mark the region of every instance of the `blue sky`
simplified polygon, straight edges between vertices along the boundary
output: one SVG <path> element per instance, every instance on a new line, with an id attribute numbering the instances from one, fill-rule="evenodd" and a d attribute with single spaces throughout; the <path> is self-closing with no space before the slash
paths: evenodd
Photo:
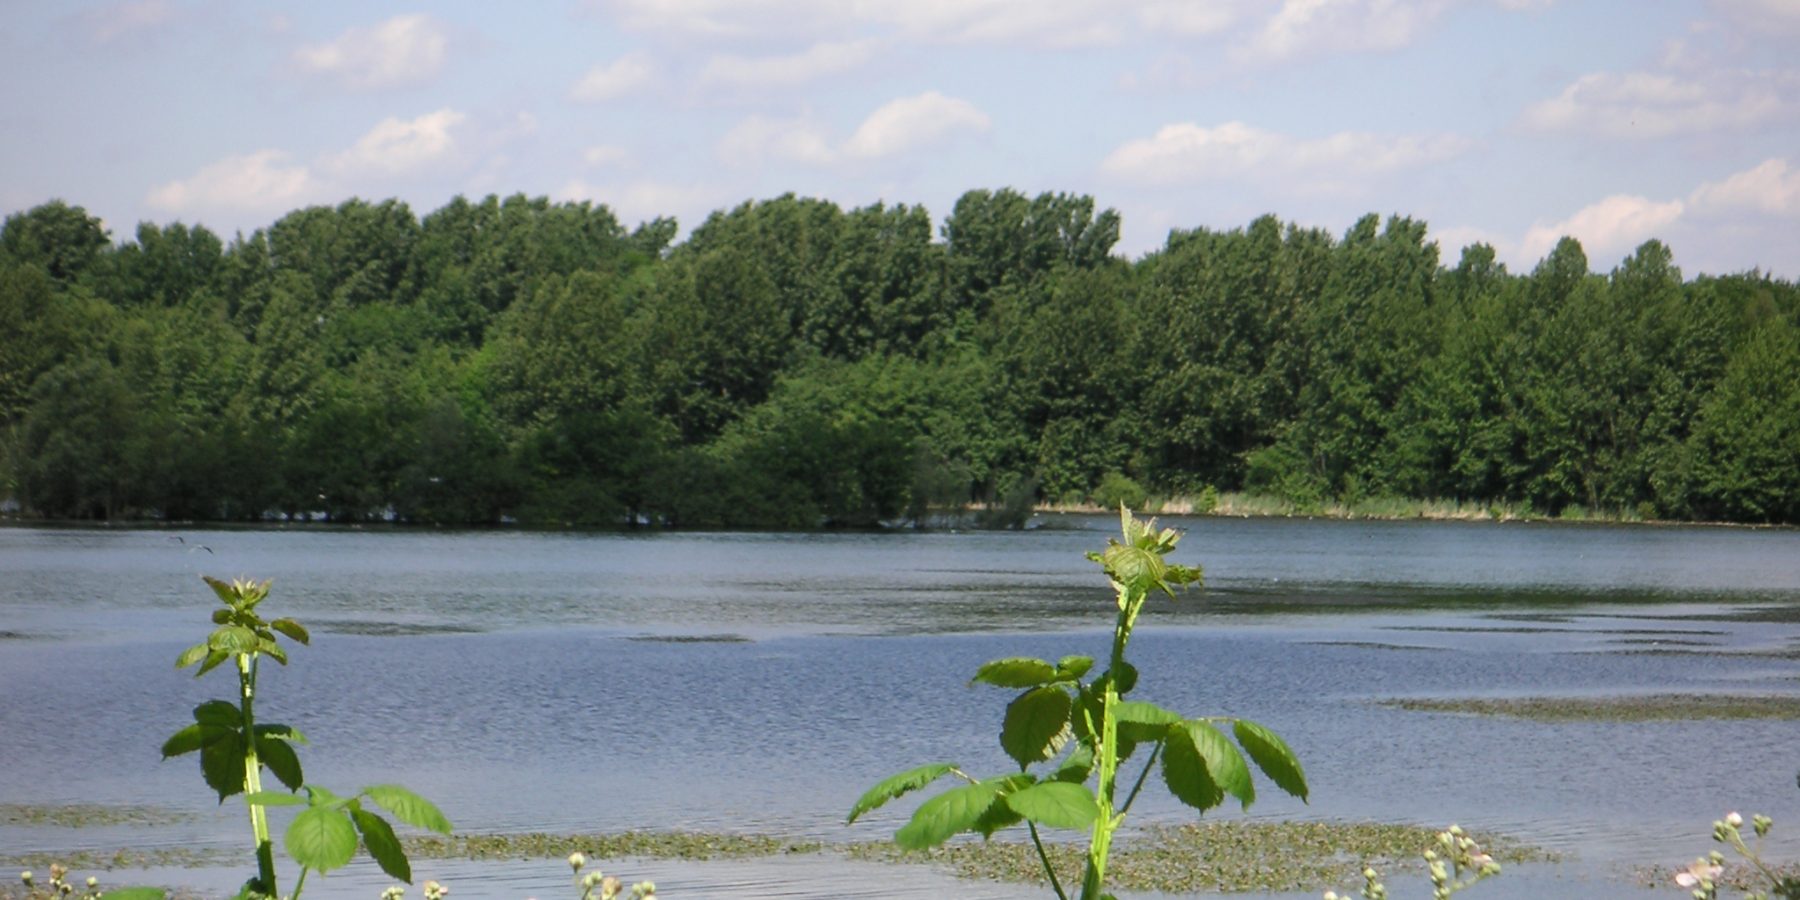
<path id="1" fill-rule="evenodd" d="M 1760 269 L 1800 278 L 1800 8 L 1800 0 L 572 0 L 525 5 L 482 2 L 272 4 L 198 0 L 131 0 L 121 3 L 12 3 L 0 32 L 0 211 L 11 213 L 59 197 L 99 215 L 121 240 L 141 221 L 202 223 L 229 238 L 304 205 L 398 196 L 423 215 L 458 195 L 523 193 L 608 204 L 628 223 L 671 214 L 690 227 L 712 210 L 791 191 L 850 205 L 921 202 L 941 221 L 960 192 L 979 187 L 1086 193 L 1123 215 L 1122 253 L 1135 257 L 1160 245 L 1171 227 L 1238 228 L 1263 213 L 1340 233 L 1366 211 L 1423 218 L 1451 264 L 1467 242 L 1489 241 L 1514 270 L 1529 270 L 1563 233 L 1580 238 L 1596 271 L 1607 271 L 1648 236 L 1667 241 L 1687 275 Z"/>

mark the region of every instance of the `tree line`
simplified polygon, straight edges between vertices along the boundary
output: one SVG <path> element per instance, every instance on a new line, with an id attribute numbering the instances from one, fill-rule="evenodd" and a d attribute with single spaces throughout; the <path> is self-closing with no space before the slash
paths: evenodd
<path id="1" fill-rule="evenodd" d="M 1135 262 L 1113 254 L 1120 218 L 1085 196 L 971 190 L 938 226 L 922 206 L 876 204 L 854 209 L 790 195 L 715 212 L 682 242 L 672 218 L 626 227 L 606 206 L 514 196 L 456 200 L 421 217 L 396 200 L 304 208 L 229 243 L 202 226 L 141 224 L 133 240 L 115 244 L 97 219 L 59 200 L 8 217 L 0 228 L 0 496 L 25 515 L 82 519 L 257 520 L 276 515 L 435 523 L 668 524 L 678 526 L 865 526 L 968 504 L 1080 499 L 1121 481 L 1170 495 L 1244 489 L 1309 504 L 1383 496 L 1511 503 L 1551 516 L 1574 506 L 1680 519 L 1800 523 L 1800 288 L 1760 272 L 1684 279 L 1663 243 L 1649 240 L 1607 275 L 1594 274 L 1579 243 L 1566 237 L 1528 273 L 1510 273 L 1488 245 L 1469 245 L 1449 264 L 1418 219 L 1363 217 L 1340 236 L 1264 216 L 1237 230 L 1182 229 Z"/>

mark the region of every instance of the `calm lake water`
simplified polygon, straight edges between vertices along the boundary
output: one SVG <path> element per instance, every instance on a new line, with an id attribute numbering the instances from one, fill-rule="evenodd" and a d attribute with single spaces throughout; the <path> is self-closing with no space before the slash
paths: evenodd
<path id="1" fill-rule="evenodd" d="M 193 820 L 153 827 L 45 828 L 0 821 L 0 857 L 47 849 L 185 846 L 237 850 L 244 840 L 241 806 L 210 804 L 191 757 L 161 763 L 156 749 L 200 700 L 231 694 L 230 676 L 186 677 L 171 664 L 205 629 L 213 601 L 199 574 L 275 579 L 269 608 L 307 623 L 315 638 L 288 669 L 266 666 L 258 715 L 302 727 L 308 780 L 336 788 L 393 780 L 428 795 L 466 832 L 698 829 L 850 841 L 888 837 L 911 803 L 844 828 L 846 808 L 875 779 L 940 758 L 992 773 L 1011 768 L 994 740 L 1007 692 L 965 686 L 976 665 L 995 656 L 1105 655 L 1112 595 L 1083 552 L 1103 546 L 1116 518 L 1057 517 L 1027 533 L 837 534 L 599 534 L 350 530 L 154 530 L 0 529 L 0 804 L 128 804 L 191 812 Z M 1778 834 L 1800 832 L 1800 725 L 1786 721 L 1543 724 L 1512 719 L 1400 711 L 1377 702 L 1398 697 L 1607 696 L 1652 693 L 1800 694 L 1800 530 L 1175 518 L 1187 532 L 1176 559 L 1206 566 L 1207 591 L 1152 604 L 1132 647 L 1144 679 L 1135 696 L 1193 714 L 1238 714 L 1276 728 L 1301 756 L 1314 792 L 1309 806 L 1265 786 L 1249 818 L 1399 822 L 1500 831 L 1567 854 L 1566 863 L 1513 869 L 1470 897 L 1646 897 L 1627 875 L 1632 866 L 1681 864 L 1710 849 L 1709 823 L 1729 809 L 1773 814 Z M 828 856 L 725 863 L 635 862 L 613 867 L 626 877 L 654 877 L 666 897 L 1038 897 L 1034 889 L 954 881 L 927 868 L 862 866 Z M 562 895 L 561 863 L 419 862 L 419 876 L 445 878 L 460 898 Z M 375 896 L 384 881 L 361 863 L 308 888 L 308 896 Z M 125 873 L 225 892 L 250 869 Z M 1133 820 L 1186 822 L 1184 808 L 1147 790 Z M 1425 894 L 1422 880 L 1393 879 L 1396 897 Z"/>

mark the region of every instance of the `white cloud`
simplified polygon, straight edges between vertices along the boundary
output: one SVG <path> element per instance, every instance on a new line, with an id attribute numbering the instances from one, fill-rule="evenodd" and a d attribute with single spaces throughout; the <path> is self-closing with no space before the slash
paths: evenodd
<path id="1" fill-rule="evenodd" d="M 585 147 L 582 154 L 583 162 L 589 167 L 598 168 L 628 163 L 630 159 L 629 151 L 617 145 L 599 144 Z"/>
<path id="2" fill-rule="evenodd" d="M 419 83 L 429 80 L 440 71 L 446 59 L 448 39 L 442 27 L 428 15 L 411 14 L 394 17 L 369 28 L 350 28 L 331 41 L 301 47 L 293 57 L 307 71 L 334 77 L 347 86 L 359 89 L 372 89 Z"/>
<path id="3" fill-rule="evenodd" d="M 1681 217 L 1685 207 L 1682 201 L 1655 202 L 1641 196 L 1613 195 L 1588 206 L 1557 223 L 1533 225 L 1522 240 L 1521 253 L 1526 259 L 1537 260 L 1547 255 L 1561 237 L 1570 236 L 1580 241 L 1590 260 L 1627 253 L 1645 240 L 1658 236 Z"/>
<path id="4" fill-rule="evenodd" d="M 348 150 L 331 158 L 328 166 L 339 173 L 393 175 L 407 173 L 445 158 L 455 150 L 455 138 L 451 131 L 467 119 L 463 113 L 447 108 L 407 120 L 392 117 L 385 119 L 364 135 Z"/>
<path id="5" fill-rule="evenodd" d="M 1209 128 L 1188 122 L 1166 126 L 1151 137 L 1130 141 L 1114 150 L 1101 164 L 1102 171 L 1121 180 L 1149 184 L 1180 184 L 1247 175 L 1289 179 L 1300 176 L 1332 178 L 1347 175 L 1374 175 L 1446 161 L 1468 150 L 1472 142 L 1456 135 L 1385 135 L 1362 132 L 1342 132 L 1316 139 L 1305 139 L 1268 131 L 1235 121 Z"/>
<path id="6" fill-rule="evenodd" d="M 554 199 L 569 201 L 589 201 L 604 204 L 624 223 L 640 222 L 661 216 L 673 216 L 689 227 L 704 220 L 707 214 L 724 206 L 727 201 L 716 188 L 696 182 L 686 183 L 649 180 L 615 185 L 595 185 L 579 178 L 566 183 Z"/>
<path id="7" fill-rule="evenodd" d="M 1800 170 L 1792 169 L 1785 159 L 1771 158 L 1752 168 L 1732 175 L 1722 181 L 1703 184 L 1690 196 L 1690 204 L 1698 212 L 1715 214 L 1748 211 L 1778 216 L 1800 216 Z"/>
<path id="8" fill-rule="evenodd" d="M 851 157 L 868 159 L 891 156 L 941 141 L 959 131 L 986 131 L 991 125 L 990 118 L 970 102 L 931 91 L 916 96 L 893 100 L 872 112 L 842 147 L 843 152 Z"/>
<path id="9" fill-rule="evenodd" d="M 1800 3 L 1793 0 L 1714 0 L 1713 4 L 1753 34 L 1793 34 L 1800 33 Z"/>
<path id="10" fill-rule="evenodd" d="M 1282 60 L 1324 51 L 1390 51 L 1413 43 L 1449 6 L 1448 0 L 1284 0 L 1280 9 L 1264 25 L 1249 45 L 1237 52 L 1240 58 Z"/>
<path id="11" fill-rule="evenodd" d="M 172 20 L 177 12 L 170 0 L 127 0 L 80 13 L 82 27 L 96 44 L 108 44 L 122 37 L 151 30 Z"/>
<path id="12" fill-rule="evenodd" d="M 1138 11 L 1138 18 L 1145 27 L 1153 32 L 1170 33 L 1193 37 L 1213 35 L 1226 30 L 1238 22 L 1243 14 L 1242 3 L 1228 0 L 1214 0 L 1210 2 L 1196 2 L 1192 0 L 1152 0 L 1141 5 Z"/>
<path id="13" fill-rule="evenodd" d="M 1645 72 L 1584 74 L 1555 97 L 1536 103 L 1525 112 L 1526 125 L 1544 131 L 1580 131 L 1618 138 L 1653 138 L 1747 127 L 1779 118 L 1794 105 L 1782 98 L 1800 89 L 1800 78 L 1790 73 L 1718 73 L 1707 76 L 1705 81 L 1686 80 L 1671 75 Z"/>
<path id="14" fill-rule="evenodd" d="M 570 98 L 578 102 L 589 103 L 605 102 L 628 94 L 649 83 L 654 75 L 654 69 L 648 57 L 641 53 L 632 53 L 610 62 L 592 67 L 571 90 Z"/>
<path id="15" fill-rule="evenodd" d="M 870 40 L 818 43 L 799 53 L 786 55 L 754 57 L 723 55 L 711 59 L 700 72 L 699 79 L 702 84 L 742 88 L 790 87 L 853 69 L 866 63 L 873 57 L 878 45 Z"/>
<path id="16" fill-rule="evenodd" d="M 229 157 L 206 166 L 190 177 L 160 185 L 149 193 L 145 202 L 153 208 L 180 215 L 191 215 L 203 211 L 271 212 L 291 210 L 318 195 L 320 186 L 307 166 L 286 163 L 286 154 L 271 148 L 244 155 Z"/>
<path id="17" fill-rule="evenodd" d="M 754 165 L 770 159 L 813 165 L 827 165 L 837 160 L 839 155 L 819 126 L 807 119 L 776 119 L 752 116 L 735 127 L 722 138 L 717 148 L 717 156 L 728 165 Z"/>

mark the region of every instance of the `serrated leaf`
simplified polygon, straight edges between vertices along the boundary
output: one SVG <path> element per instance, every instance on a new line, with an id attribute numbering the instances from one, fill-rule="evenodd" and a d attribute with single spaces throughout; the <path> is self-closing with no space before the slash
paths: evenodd
<path id="1" fill-rule="evenodd" d="M 207 656 L 209 650 L 205 642 L 188 648 L 179 655 L 175 665 L 176 669 L 184 669 L 199 662 Z"/>
<path id="2" fill-rule="evenodd" d="M 208 640 L 208 645 L 211 650 L 233 655 L 254 653 L 259 647 L 259 639 L 252 629 L 239 625 L 225 625 L 213 631 Z"/>
<path id="3" fill-rule="evenodd" d="M 1114 689 L 1121 697 L 1136 688 L 1139 678 L 1138 671 L 1135 666 L 1128 662 L 1120 660 L 1118 672 L 1109 672 L 1114 681 Z"/>
<path id="4" fill-rule="evenodd" d="M 234 614 L 233 609 L 224 608 L 213 610 L 211 616 L 212 623 L 216 625 L 222 625 L 228 623 Z"/>
<path id="5" fill-rule="evenodd" d="M 972 830 L 999 794 L 1005 780 L 994 779 L 950 789 L 929 799 L 918 808 L 908 823 L 896 832 L 895 842 L 904 849 L 924 849 L 938 845 L 957 833 Z"/>
<path id="6" fill-rule="evenodd" d="M 1095 764 L 1095 756 L 1093 750 L 1085 744 L 1078 744 L 1049 777 L 1054 780 L 1073 783 L 1084 783 L 1092 772 Z"/>
<path id="7" fill-rule="evenodd" d="M 257 736 L 255 740 L 259 760 L 270 769 L 279 781 L 291 791 L 299 790 L 304 782 L 301 764 L 291 745 L 275 737 Z"/>
<path id="8" fill-rule="evenodd" d="M 288 659 L 284 650 L 272 639 L 259 639 L 259 651 L 271 657 L 284 666 L 288 664 Z"/>
<path id="9" fill-rule="evenodd" d="M 195 721 L 200 724 L 221 727 L 235 728 L 241 723 L 242 713 L 238 707 L 228 702 L 220 700 L 205 701 L 193 709 L 192 714 Z"/>
<path id="10" fill-rule="evenodd" d="M 210 652 L 195 674 L 197 679 L 218 666 L 230 658 L 229 653 L 215 650 Z"/>
<path id="11" fill-rule="evenodd" d="M 1115 712 L 1120 735 L 1134 741 L 1155 741 L 1163 739 L 1170 726 L 1183 721 L 1183 716 L 1151 703 L 1142 701 L 1120 701 Z"/>
<path id="12" fill-rule="evenodd" d="M 344 805 L 345 800 L 326 788 L 314 785 L 307 785 L 305 789 L 308 795 L 310 805 L 316 807 L 332 806 L 332 807 Z"/>
<path id="13" fill-rule="evenodd" d="M 220 601 L 228 605 L 236 605 L 237 595 L 232 586 L 224 581 L 208 576 L 202 576 L 203 580 L 214 592 Z"/>
<path id="14" fill-rule="evenodd" d="M 207 729 L 199 724 L 191 724 L 177 731 L 166 740 L 161 749 L 162 758 L 166 759 L 192 752 L 201 749 L 207 742 Z M 213 729 L 216 733 L 220 729 Z"/>
<path id="15" fill-rule="evenodd" d="M 300 812 L 289 825 L 283 842 L 288 854 L 299 865 L 324 873 L 344 866 L 353 858 L 358 843 L 357 832 L 344 812 L 328 807 L 313 806 Z"/>
<path id="16" fill-rule="evenodd" d="M 1204 758 L 1190 729 L 1179 727 L 1170 729 L 1163 750 L 1163 775 L 1165 783 L 1173 795 L 1182 802 L 1202 812 L 1217 806 L 1223 801 L 1225 793 L 1209 772 Z"/>
<path id="17" fill-rule="evenodd" d="M 382 818 L 372 813 L 358 809 L 351 812 L 353 822 L 361 833 L 364 846 L 386 874 L 405 883 L 411 884 L 410 865 L 399 840 L 389 824 Z"/>
<path id="18" fill-rule="evenodd" d="M 284 617 L 270 622 L 269 627 L 303 645 L 309 645 L 310 639 L 308 631 L 299 623 L 293 619 Z"/>
<path id="19" fill-rule="evenodd" d="M 221 804 L 225 798 L 243 792 L 245 781 L 244 742 L 241 732 L 229 731 L 218 739 L 204 745 L 200 752 L 200 764 L 204 781 L 218 794 Z"/>
<path id="20" fill-rule="evenodd" d="M 1300 763 L 1286 743 L 1272 731 L 1256 723 L 1240 719 L 1234 723 L 1234 733 L 1238 741 L 1258 767 L 1279 787 L 1291 795 L 1307 801 L 1308 789 Z"/>
<path id="21" fill-rule="evenodd" d="M 402 822 L 442 834 L 451 834 L 452 824 L 434 804 L 410 790 L 397 785 L 386 784 L 367 787 L 362 793 L 391 813 Z"/>
<path id="22" fill-rule="evenodd" d="M 245 802 L 250 805 L 271 806 L 293 806 L 306 805 L 306 799 L 294 794 L 275 791 L 261 791 L 244 795 Z"/>
<path id="23" fill-rule="evenodd" d="M 1071 733 L 1069 722 L 1072 701 L 1067 691 L 1060 687 L 1051 686 L 1032 689 L 1020 695 L 1009 704 L 1004 715 L 1000 744 L 1010 757 L 1024 766 L 1052 758 L 1067 741 Z"/>
<path id="24" fill-rule="evenodd" d="M 1027 688 L 1047 684 L 1057 677 L 1056 667 L 1044 660 L 1032 658 L 1005 658 L 991 661 L 982 665 L 971 680 L 971 684 L 979 682 L 1010 688 Z"/>
<path id="25" fill-rule="evenodd" d="M 1209 722 L 1195 720 L 1186 722 L 1180 727 L 1186 730 L 1206 764 L 1209 775 L 1219 787 L 1240 801 L 1242 808 L 1246 809 L 1254 802 L 1255 794 L 1248 766 L 1242 754 L 1225 735 Z"/>
<path id="26" fill-rule="evenodd" d="M 1050 781 L 1029 786 L 1004 796 L 1003 800 L 1010 808 L 1025 818 L 1037 824 L 1058 828 L 1082 829 L 1091 826 L 1099 814 L 1098 801 L 1089 789 L 1081 784 L 1058 781 Z"/>
<path id="27" fill-rule="evenodd" d="M 924 787 L 956 768 L 955 763 L 936 763 L 919 767 L 899 773 L 879 782 L 863 794 L 855 803 L 847 816 L 846 825 L 851 824 L 859 817 L 911 791 Z"/>
<path id="28" fill-rule="evenodd" d="M 1144 593 L 1161 582 L 1166 571 L 1166 565 L 1156 553 L 1137 546 L 1113 545 L 1104 552 L 1104 566 L 1112 579 L 1135 593 Z"/>
<path id="29" fill-rule="evenodd" d="M 253 732 L 259 737 L 269 737 L 304 745 L 310 743 L 299 730 L 288 725 L 277 723 L 256 724 Z"/>
<path id="30" fill-rule="evenodd" d="M 1095 662 L 1094 657 L 1077 655 L 1069 655 L 1061 658 L 1057 663 L 1056 680 L 1076 680 L 1083 676 L 1091 669 Z"/>

